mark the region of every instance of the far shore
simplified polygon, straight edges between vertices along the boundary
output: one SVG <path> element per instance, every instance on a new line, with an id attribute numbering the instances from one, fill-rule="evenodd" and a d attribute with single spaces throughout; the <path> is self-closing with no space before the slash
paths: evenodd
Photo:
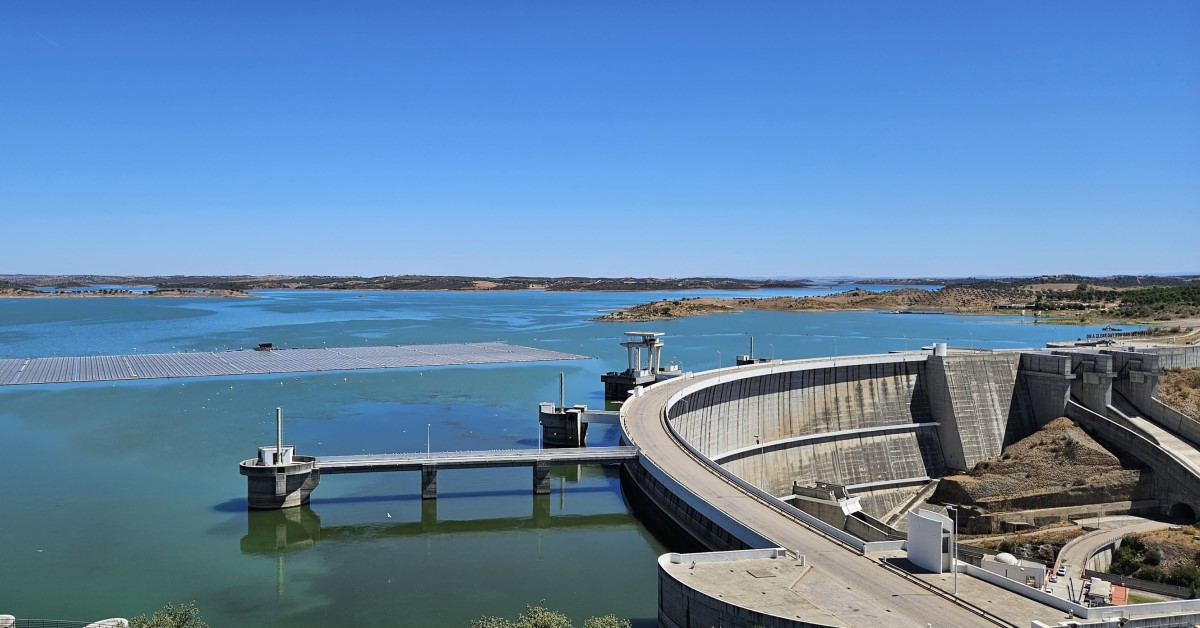
<path id="1" fill-rule="evenodd" d="M 131 297 L 154 298 L 259 298 L 255 295 L 241 291 L 225 290 L 199 290 L 195 291 L 167 289 L 145 292 L 137 292 L 125 290 L 85 290 L 45 292 L 36 290 L 16 289 L 0 289 L 0 298 L 127 298 Z"/>

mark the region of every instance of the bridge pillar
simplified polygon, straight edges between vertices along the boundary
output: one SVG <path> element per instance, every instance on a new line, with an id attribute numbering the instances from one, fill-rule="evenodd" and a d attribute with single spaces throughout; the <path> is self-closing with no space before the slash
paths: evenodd
<path id="1" fill-rule="evenodd" d="M 437 465 L 424 464 L 421 468 L 421 496 L 423 500 L 433 500 L 437 499 Z"/>
<path id="2" fill-rule="evenodd" d="M 535 462 L 533 469 L 533 490 L 534 494 L 543 495 L 551 493 L 550 468 L 550 462 L 540 460 Z"/>

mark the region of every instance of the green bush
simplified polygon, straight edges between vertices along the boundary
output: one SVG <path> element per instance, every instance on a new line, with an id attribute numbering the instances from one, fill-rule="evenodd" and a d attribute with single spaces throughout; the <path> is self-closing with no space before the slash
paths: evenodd
<path id="1" fill-rule="evenodd" d="M 1190 587 L 1194 590 L 1200 587 L 1200 568 L 1196 564 L 1184 563 L 1179 563 L 1171 567 L 1166 578 L 1166 582 L 1180 586 Z"/>
<path id="2" fill-rule="evenodd" d="M 149 617 L 139 616 L 130 620 L 130 628 L 208 628 L 208 624 L 202 619 L 194 601 L 177 606 L 170 603 L 166 604 L 162 610 L 156 612 Z"/>
<path id="3" fill-rule="evenodd" d="M 541 606 L 527 605 L 524 612 L 514 621 L 498 617 L 485 617 L 471 622 L 471 628 L 573 628 L 571 621 L 562 613 Z M 584 628 L 631 628 L 631 623 L 627 620 L 618 618 L 614 615 L 609 614 L 604 616 L 590 618 L 584 622 Z"/>

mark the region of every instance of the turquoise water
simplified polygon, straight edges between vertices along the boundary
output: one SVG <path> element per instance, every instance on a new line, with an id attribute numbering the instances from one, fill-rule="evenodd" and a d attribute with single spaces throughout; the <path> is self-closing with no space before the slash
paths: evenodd
<path id="1" fill-rule="evenodd" d="M 528 469 L 454 471 L 439 474 L 439 501 L 422 504 L 416 474 L 396 473 L 326 476 L 309 507 L 288 513 L 247 513 L 237 462 L 273 440 L 273 409 L 284 407 L 286 439 L 307 454 L 322 455 L 423 450 L 428 440 L 434 450 L 534 447 L 537 443 L 536 402 L 557 399 L 557 374 L 567 374 L 567 402 L 603 406 L 599 374 L 624 368 L 625 352 L 617 343 L 626 328 L 665 331 L 665 358 L 696 370 L 731 364 L 754 334 L 758 356 L 792 358 L 913 348 L 935 341 L 992 348 L 1035 346 L 1099 331 L 1099 326 L 1034 325 L 1021 317 L 755 312 L 630 325 L 589 322 L 605 311 L 653 299 L 709 293 L 424 293 L 268 291 L 253 299 L 155 298 L 0 299 L 0 352 L 14 357 L 233 349 L 268 341 L 284 347 L 398 344 L 497 340 L 593 356 L 592 360 L 512 365 L 0 388 L 0 437 L 6 477 L 0 493 L 0 611 L 27 617 L 90 619 L 148 613 L 166 602 L 195 600 L 213 626 L 334 625 L 463 625 L 485 614 L 515 615 L 525 603 L 543 601 L 577 619 L 612 612 L 652 626 L 657 594 L 654 557 L 667 549 L 630 515 L 613 468 L 555 468 L 552 496 L 533 497 Z M 616 427 L 595 426 L 588 436 L 592 445 L 616 442 Z M 814 290 L 747 292 L 748 296 L 819 293 Z"/>

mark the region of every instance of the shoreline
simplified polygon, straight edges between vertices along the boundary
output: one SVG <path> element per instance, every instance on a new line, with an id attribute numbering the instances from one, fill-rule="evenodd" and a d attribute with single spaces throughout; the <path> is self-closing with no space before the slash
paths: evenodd
<path id="1" fill-rule="evenodd" d="M 134 298 L 138 297 L 147 298 L 259 298 L 259 296 L 244 292 L 225 290 L 215 290 L 193 291 L 168 289 L 148 292 L 114 291 L 105 292 L 101 291 L 78 291 L 44 292 L 29 290 L 19 290 L 5 289 L 0 291 L 0 298 L 36 299 L 45 298 Z"/>

